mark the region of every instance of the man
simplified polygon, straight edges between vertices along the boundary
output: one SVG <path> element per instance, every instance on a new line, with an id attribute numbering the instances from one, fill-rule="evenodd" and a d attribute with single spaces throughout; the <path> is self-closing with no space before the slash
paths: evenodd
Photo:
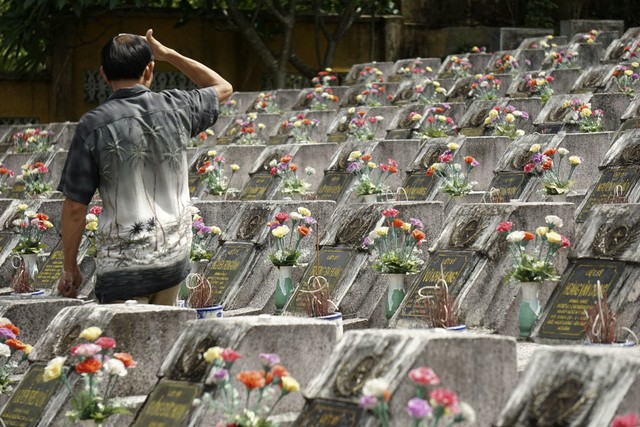
<path id="1" fill-rule="evenodd" d="M 78 249 L 83 235 L 87 207 L 98 188 L 103 205 L 97 237 L 96 278 L 95 292 L 100 303 L 121 302 L 130 299 L 157 304 L 174 305 L 181 281 L 188 275 L 191 238 L 191 217 L 186 144 L 190 138 L 212 126 L 217 121 L 219 104 L 232 95 L 232 86 L 213 70 L 164 46 L 154 38 L 152 30 L 148 30 L 145 37 L 129 34 L 117 35 L 104 46 L 101 53 L 101 75 L 114 91 L 106 102 L 83 116 L 79 122 L 70 147 L 58 189 L 65 194 L 62 216 L 62 235 L 64 258 L 64 272 L 58 286 L 61 295 L 75 297 L 83 279 L 77 264 Z M 153 76 L 154 59 L 169 62 L 201 88 L 190 91 L 171 90 L 153 93 L 149 89 Z"/>

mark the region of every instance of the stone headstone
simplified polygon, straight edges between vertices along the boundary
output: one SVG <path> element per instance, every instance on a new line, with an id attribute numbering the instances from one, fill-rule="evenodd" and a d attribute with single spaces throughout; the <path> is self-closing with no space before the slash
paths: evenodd
<path id="1" fill-rule="evenodd" d="M 543 37 L 549 34 L 549 29 L 539 28 L 522 28 L 500 27 L 500 50 L 516 49 L 525 39 L 536 37 Z"/>
<path id="2" fill-rule="evenodd" d="M 336 425 L 347 426 L 368 425 L 374 422 L 371 413 L 364 413 L 357 407 L 363 385 L 368 379 L 383 378 L 388 381 L 391 395 L 389 402 L 391 425 L 407 425 L 411 422 L 405 410 L 407 401 L 414 396 L 415 387 L 406 375 L 410 369 L 420 366 L 429 366 L 440 376 L 443 386 L 457 393 L 461 401 L 467 401 L 477 413 L 476 426 L 489 426 L 494 421 L 495 413 L 491 408 L 502 406 L 506 400 L 514 380 L 512 373 L 515 369 L 515 344 L 512 339 L 486 335 L 442 333 L 423 331 L 410 331 L 373 329 L 362 331 L 349 331 L 338 344 L 322 369 L 307 389 L 305 395 L 307 402 L 295 424 L 299 426 L 323 426 Z M 476 368 L 487 351 L 497 353 L 482 362 L 492 361 L 482 369 Z M 452 360 L 449 350 L 454 348 L 458 356 Z M 496 390 L 491 392 L 480 391 L 480 383 L 483 390 Z M 339 424 L 332 424 L 331 420 L 339 420 Z"/>
<path id="3" fill-rule="evenodd" d="M 388 79 L 394 67 L 394 62 L 372 62 L 368 63 L 354 64 L 345 78 L 344 83 L 346 85 L 351 85 L 362 82 L 362 78 L 359 73 L 366 67 L 376 68 L 382 72 L 382 76 L 384 80 Z"/>
<path id="4" fill-rule="evenodd" d="M 243 370 L 260 368 L 259 353 L 275 353 L 280 356 L 281 362 L 305 390 L 320 368 L 317 362 L 329 356 L 337 340 L 336 326 L 330 322 L 308 318 L 261 315 L 196 321 L 191 323 L 177 339 L 172 349 L 168 354 L 158 374 L 161 379 L 155 387 L 162 386 L 165 381 L 182 384 L 202 387 L 206 382 L 209 372 L 209 364 L 204 361 L 202 354 L 209 348 L 215 346 L 232 348 L 244 357 L 234 363 L 234 375 Z M 302 408 L 303 402 L 302 395 L 298 392 L 283 399 L 276 408 L 275 413 L 297 412 Z M 191 424 L 198 425 L 205 417 L 210 419 L 211 415 L 205 406 L 201 405 L 189 416 Z M 154 389 L 146 403 L 153 402 Z M 308 369 L 313 365 L 317 369 Z"/>
<path id="5" fill-rule="evenodd" d="M 547 347 L 535 353 L 527 368 L 500 415 L 495 425 L 501 427 L 527 425 L 532 420 L 549 425 L 578 425 L 588 427 L 609 426 L 616 414 L 622 414 L 634 410 L 632 401 L 636 401 L 640 393 L 636 379 L 640 373 L 637 349 L 624 349 L 571 346 L 572 347 Z"/>
<path id="6" fill-rule="evenodd" d="M 577 93 L 603 91 L 607 86 L 612 77 L 612 74 L 616 66 L 615 64 L 604 64 L 602 65 L 596 66 L 586 69 L 577 80 L 572 88 L 572 92 Z"/>
<path id="7" fill-rule="evenodd" d="M 590 20 L 572 19 L 570 20 L 564 20 L 560 21 L 560 35 L 571 38 L 578 33 L 586 33 L 593 29 L 600 31 L 618 31 L 619 34 L 623 34 L 624 30 L 624 20 Z"/>
<path id="8" fill-rule="evenodd" d="M 594 186 L 589 191 L 580 205 L 577 209 L 578 214 L 576 218 L 576 222 L 584 222 L 587 218 L 593 206 L 599 204 L 636 202 L 639 196 L 638 183 L 640 179 L 640 166 L 624 166 L 622 167 L 608 167 L 602 171 L 598 180 Z"/>
<path id="9" fill-rule="evenodd" d="M 565 108 L 563 105 L 565 101 L 578 100 L 583 103 L 588 103 L 591 98 L 591 94 L 585 94 L 565 94 L 553 95 L 547 102 L 534 120 L 534 125 L 539 125 L 545 123 L 567 123 L 572 117 L 574 111 L 570 108 Z"/>

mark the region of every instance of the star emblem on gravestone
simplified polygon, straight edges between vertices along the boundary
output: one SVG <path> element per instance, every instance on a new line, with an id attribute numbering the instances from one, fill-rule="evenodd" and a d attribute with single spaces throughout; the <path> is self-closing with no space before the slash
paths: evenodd
<path id="1" fill-rule="evenodd" d="M 247 209 L 246 211 L 237 232 L 236 237 L 241 240 L 250 240 L 254 239 L 267 223 L 270 210 L 264 207 L 257 206 Z"/>
<path id="2" fill-rule="evenodd" d="M 534 396 L 532 412 L 539 426 L 550 426 L 570 425 L 572 420 L 576 419 L 580 415 L 580 411 L 584 408 L 590 407 L 592 405 L 586 405 L 594 396 L 585 390 L 583 382 L 579 378 L 570 376 L 564 380 L 561 384 L 553 388 L 549 391 L 548 387 L 540 388 Z"/>
<path id="3" fill-rule="evenodd" d="M 207 337 L 198 342 L 196 346 L 189 345 L 185 345 L 177 363 L 173 367 L 170 378 L 176 380 L 184 380 L 197 382 L 202 380 L 210 364 L 203 359 L 202 354 L 208 349 L 217 345 L 217 340 L 213 337 Z"/>
<path id="4" fill-rule="evenodd" d="M 456 228 L 451 239 L 451 246 L 459 248 L 467 248 L 473 245 L 479 236 L 482 229 L 481 225 L 483 220 L 476 219 L 472 219 L 464 224 L 459 224 Z"/>
<path id="5" fill-rule="evenodd" d="M 608 257 L 615 257 L 623 253 L 628 248 L 631 243 L 635 241 L 640 233 L 640 228 L 636 227 L 629 227 L 626 225 L 619 226 L 607 225 L 603 225 L 596 234 L 592 246 L 593 250 L 596 254 Z"/>
<path id="6" fill-rule="evenodd" d="M 384 371 L 380 365 L 380 360 L 374 356 L 366 356 L 354 365 L 345 364 L 338 372 L 334 384 L 335 392 L 339 395 L 345 397 L 350 397 L 359 395 L 365 383 L 368 379 L 377 377 L 380 373 Z"/>

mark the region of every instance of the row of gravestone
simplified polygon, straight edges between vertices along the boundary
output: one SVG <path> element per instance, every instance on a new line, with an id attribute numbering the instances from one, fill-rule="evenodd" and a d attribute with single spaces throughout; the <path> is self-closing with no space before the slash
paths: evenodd
<path id="1" fill-rule="evenodd" d="M 193 402 L 207 392 L 215 399 L 223 399 L 212 381 L 212 366 L 204 360 L 203 353 L 212 346 L 232 348 L 243 356 L 234 365 L 235 372 L 261 368 L 260 353 L 279 354 L 282 363 L 301 385 L 302 394 L 287 395 L 273 411 L 274 418 L 296 426 L 364 426 L 374 422 L 373 415 L 358 406 L 364 383 L 373 378 L 386 380 L 389 392 L 388 405 L 393 425 L 407 425 L 412 421 L 405 409 L 407 401 L 415 395 L 415 385 L 407 376 L 409 370 L 422 366 L 430 366 L 441 379 L 442 386 L 456 392 L 459 400 L 468 403 L 476 412 L 475 426 L 523 426 L 532 420 L 557 425 L 608 426 L 615 415 L 634 410 L 640 390 L 636 381 L 640 372 L 637 349 L 612 349 L 574 346 L 539 349 L 518 381 L 516 362 L 516 342 L 511 338 L 479 334 L 407 330 L 365 330 L 348 332 L 342 340 L 336 341 L 335 326 L 323 321 L 290 317 L 253 316 L 215 320 L 193 321 L 193 313 L 185 309 L 137 305 L 87 306 L 65 308 L 52 320 L 47 330 L 37 342 L 30 357 L 32 364 L 0 412 L 5 426 L 69 426 L 65 413 L 70 409 L 70 392 L 59 381 L 43 382 L 44 364 L 54 357 L 67 355 L 71 347 L 82 342 L 78 335 L 85 328 L 96 325 L 108 336 L 116 337 L 118 350 L 130 352 L 139 364 L 117 383 L 113 393 L 130 409 L 130 414 L 111 416 L 104 426 L 204 426 L 223 417 L 221 408 Z M 69 384 L 76 394 L 83 387 L 78 374 L 69 374 Z M 578 424 L 566 424 L 577 419 Z"/>

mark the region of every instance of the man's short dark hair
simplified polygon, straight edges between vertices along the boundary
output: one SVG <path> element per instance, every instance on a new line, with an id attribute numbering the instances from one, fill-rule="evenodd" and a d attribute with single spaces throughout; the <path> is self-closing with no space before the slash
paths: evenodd
<path id="1" fill-rule="evenodd" d="M 101 52 L 101 62 L 105 75 L 110 81 L 139 79 L 143 74 L 145 68 L 153 59 L 152 51 L 146 39 L 140 36 L 131 34 L 120 34 L 106 43 Z"/>

